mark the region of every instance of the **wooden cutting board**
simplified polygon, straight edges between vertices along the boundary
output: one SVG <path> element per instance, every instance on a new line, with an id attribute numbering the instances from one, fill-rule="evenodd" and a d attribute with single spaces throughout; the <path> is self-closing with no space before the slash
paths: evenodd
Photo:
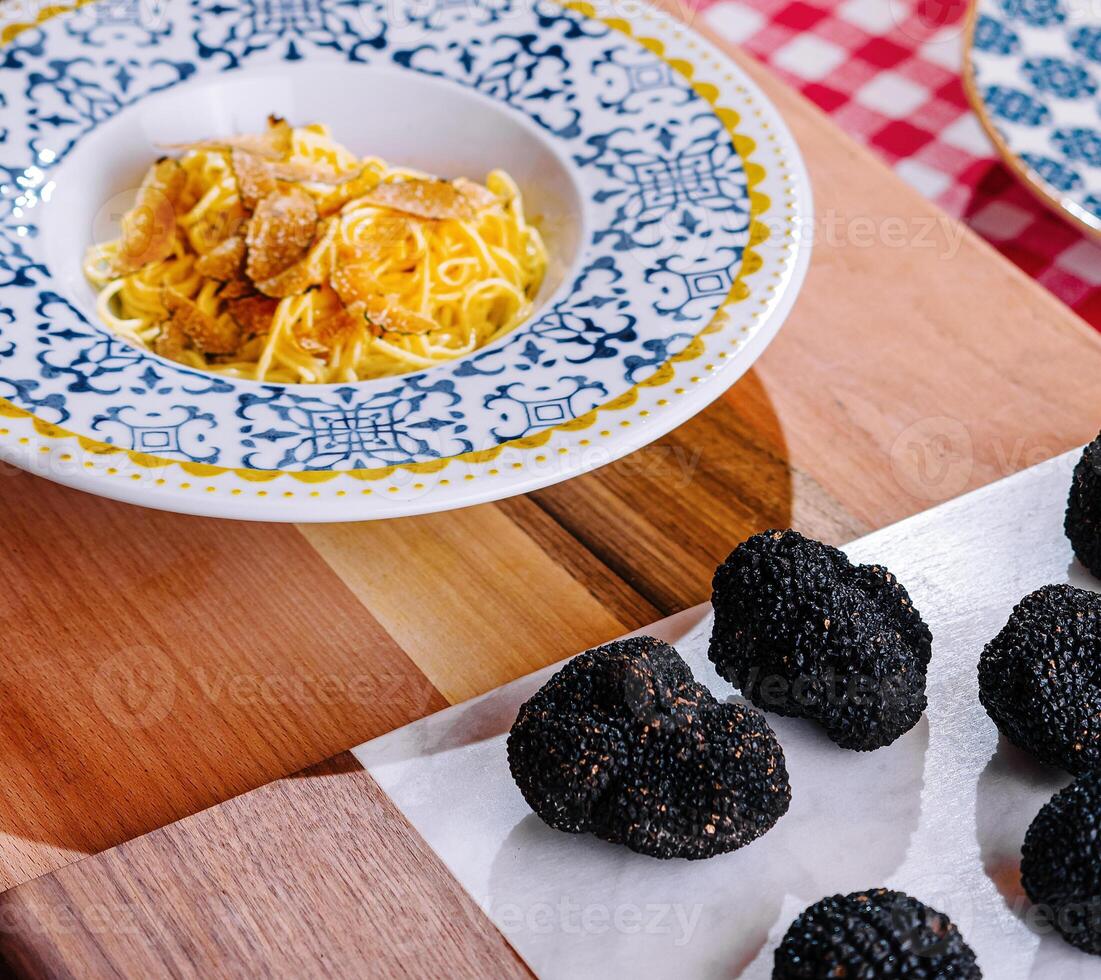
<path id="1" fill-rule="evenodd" d="M 523 498 L 442 515 L 363 525 L 288 527 L 231 524 L 144 511 L 94 498 L 12 471 L 0 480 L 2 684 L 0 822 L 0 884 L 15 885 L 261 786 L 255 791 L 6 895 L 3 951 L 18 970 L 150 972 L 337 973 L 404 964 L 420 972 L 482 973 L 517 968 L 506 946 L 342 749 L 706 598 L 711 569 L 733 544 L 762 527 L 793 525 L 839 543 L 1082 443 L 1098 430 L 1101 337 L 982 242 L 941 214 L 764 69 L 739 57 L 783 111 L 808 160 L 820 223 L 828 221 L 797 308 L 756 369 L 707 411 L 653 446 L 591 475 Z M 333 756 L 322 768 L 279 779 Z"/>

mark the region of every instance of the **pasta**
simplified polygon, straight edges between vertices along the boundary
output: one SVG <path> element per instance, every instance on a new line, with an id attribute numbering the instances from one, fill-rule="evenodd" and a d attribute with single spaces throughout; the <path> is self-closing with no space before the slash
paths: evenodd
<path id="1" fill-rule="evenodd" d="M 97 291 L 97 313 L 116 334 L 189 366 L 230 376 L 279 383 L 351 382 L 427 368 L 479 348 L 527 319 L 547 269 L 547 254 L 538 230 L 526 219 L 519 189 L 505 171 L 491 171 L 483 185 L 464 179 L 445 181 L 371 157 L 360 159 L 334 141 L 324 125 L 292 126 L 273 116 L 266 132 L 175 147 L 180 156 L 158 159 L 145 176 L 133 208 L 123 216 L 119 238 L 88 249 L 84 273 Z"/>

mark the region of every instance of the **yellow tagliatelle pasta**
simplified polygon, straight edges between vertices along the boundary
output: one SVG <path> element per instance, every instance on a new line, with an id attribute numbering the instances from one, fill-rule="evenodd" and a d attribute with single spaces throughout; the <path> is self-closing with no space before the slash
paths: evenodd
<path id="1" fill-rule="evenodd" d="M 133 208 L 123 217 L 121 237 L 88 249 L 84 272 L 97 291 L 98 316 L 119 335 L 191 367 L 237 377 L 273 382 L 350 382 L 426 368 L 477 349 L 527 319 L 546 271 L 548 258 L 539 232 L 525 218 L 520 192 L 506 172 L 493 170 L 482 185 L 466 180 L 445 181 L 372 158 L 358 158 L 333 140 L 321 124 L 294 128 L 273 117 L 266 133 L 178 146 L 180 156 L 161 158 L 148 171 Z"/>

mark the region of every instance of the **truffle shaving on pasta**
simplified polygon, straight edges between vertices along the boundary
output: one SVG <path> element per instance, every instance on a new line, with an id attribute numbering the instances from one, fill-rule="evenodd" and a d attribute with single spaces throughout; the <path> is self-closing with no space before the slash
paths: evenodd
<path id="1" fill-rule="evenodd" d="M 278 383 L 344 383 L 424 369 L 478 349 L 527 319 L 547 268 L 547 254 L 539 232 L 526 218 L 519 188 L 503 170 L 490 171 L 483 185 L 464 178 L 448 181 L 369 157 L 360 159 L 332 139 L 325 125 L 294 126 L 271 116 L 266 132 L 166 147 L 175 154 L 156 161 L 146 173 L 132 208 L 122 217 L 120 237 L 88 249 L 84 271 L 98 293 L 98 314 L 118 335 L 191 367 L 235 377 Z"/>

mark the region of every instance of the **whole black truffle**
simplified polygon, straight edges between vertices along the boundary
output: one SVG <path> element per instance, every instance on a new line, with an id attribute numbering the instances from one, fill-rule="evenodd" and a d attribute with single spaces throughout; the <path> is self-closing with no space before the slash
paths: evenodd
<path id="1" fill-rule="evenodd" d="M 832 740 L 846 748 L 869 751 L 889 744 L 917 724 L 926 706 L 926 675 L 931 653 L 931 634 L 901 584 L 884 568 L 877 565 L 854 566 L 841 551 L 791 531 L 772 530 L 753 536 L 738 547 L 717 570 L 713 584 L 714 627 L 709 654 L 718 671 L 757 706 L 785 715 L 811 718 L 821 723 Z"/>
<path id="2" fill-rule="evenodd" d="M 1055 795 L 1040 811 L 1027 831 L 1023 846 L 1021 867 L 1022 885 L 1030 900 L 1038 906 L 1047 920 L 1068 942 L 1089 953 L 1101 956 L 1101 773 L 1088 773 Z"/>
<path id="3" fill-rule="evenodd" d="M 1095 440 L 1087 445 L 1074 471 L 1064 525 L 1065 531 L 1080 562 L 1096 577 L 1101 578 L 1101 433 Z"/>
<path id="4" fill-rule="evenodd" d="M 840 977 L 850 980 L 881 980 L 890 976 L 910 980 L 978 980 L 982 976 L 974 954 L 949 918 L 906 894 L 884 889 L 828 897 L 809 907 L 794 920 L 775 954 L 773 980 L 823 980 Z"/>
<path id="5" fill-rule="evenodd" d="M 507 742 L 511 772 L 527 803 L 549 826 L 572 833 L 586 832 L 656 858 L 706 858 L 742 847 L 769 830 L 790 806 L 790 791 L 783 752 L 762 714 L 745 705 L 719 703 L 693 676 L 674 648 L 651 637 L 638 637 L 612 643 L 576 656 L 521 707 Z"/>
<path id="6" fill-rule="evenodd" d="M 1046 762 L 1076 774 L 1101 767 L 1101 595 L 1066 585 L 1049 585 L 1023 598 L 1013 611 L 1004 629 L 983 649 L 979 665 L 980 700 L 999 730 L 1012 742 Z"/>

